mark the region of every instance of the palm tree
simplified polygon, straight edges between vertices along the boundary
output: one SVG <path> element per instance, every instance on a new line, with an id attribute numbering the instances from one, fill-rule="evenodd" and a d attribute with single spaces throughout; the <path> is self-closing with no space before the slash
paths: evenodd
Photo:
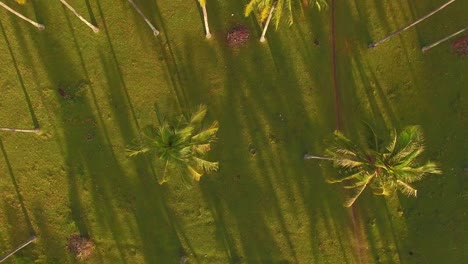
<path id="1" fill-rule="evenodd" d="M 144 20 L 147 24 L 152 30 L 154 35 L 157 36 L 161 33 L 153 26 L 153 25 L 149 20 L 143 13 L 140 9 L 135 3 L 133 0 L 128 0 L 128 1 L 137 12 Z"/>
<path id="2" fill-rule="evenodd" d="M 419 165 L 418 158 L 424 150 L 424 139 L 420 126 L 411 126 L 404 128 L 398 135 L 394 130 L 391 136 L 392 140 L 387 145 L 383 147 L 379 144 L 375 133 L 373 133 L 375 139 L 372 147 L 362 148 L 355 144 L 341 133 L 337 131 L 335 132 L 334 145 L 327 150 L 328 156 L 322 157 L 305 154 L 304 159 L 320 159 L 332 161 L 334 165 L 346 172 L 346 177 L 339 179 L 328 180 L 329 183 L 348 183 L 343 188 L 354 190 L 354 195 L 343 204 L 347 207 L 351 206 L 368 186 L 373 190 L 374 194 L 381 195 L 388 195 L 397 190 L 408 196 L 417 196 L 417 190 L 409 184 L 421 179 L 428 174 L 441 174 L 442 172 L 435 163 L 428 161 L 423 165 Z"/>
<path id="3" fill-rule="evenodd" d="M 30 19 L 19 13 L 5 4 L 1 1 L 0 2 L 0 6 L 1 6 L 18 17 L 29 23 L 33 25 L 40 30 L 44 30 L 45 28 L 45 26 L 44 25 L 34 21 Z M 20 4 L 25 3 L 20 1 L 19 1 Z"/>
<path id="4" fill-rule="evenodd" d="M 458 31 L 448 36 L 443 38 L 444 39 L 439 40 L 436 42 L 429 45 L 425 46 L 422 48 L 422 52 L 424 53 L 428 51 L 434 47 L 448 40 L 453 37 L 462 33 L 467 30 L 468 30 L 468 27 L 465 27 L 465 28 Z"/>
<path id="5" fill-rule="evenodd" d="M 17 247 L 5 255 L 1 256 L 0 259 L 0 263 L 4 261 L 15 254 L 15 253 L 19 251 L 28 245 L 36 241 L 37 237 L 34 235 L 32 235 L 28 240 Z"/>
<path id="6" fill-rule="evenodd" d="M 27 133 L 31 133 L 40 134 L 41 132 L 41 130 L 39 128 L 35 129 L 21 129 L 5 127 L 0 127 L 0 131 L 18 132 Z"/>
<path id="7" fill-rule="evenodd" d="M 172 174 L 179 174 L 185 183 L 192 183 L 192 181 L 199 181 L 201 177 L 206 173 L 214 172 L 218 170 L 218 162 L 214 162 L 208 161 L 203 158 L 211 149 L 211 145 L 216 139 L 216 134 L 218 130 L 218 122 L 214 121 L 208 128 L 203 129 L 202 124 L 207 112 L 206 106 L 202 105 L 189 119 L 182 117 L 178 118 L 176 122 L 170 123 L 165 119 L 161 119 L 158 115 L 158 127 L 151 126 L 144 130 L 142 136 L 133 147 L 127 149 L 129 156 L 132 157 L 144 154 L 152 154 L 155 158 L 157 167 L 161 168 L 162 172 L 162 177 L 159 182 L 161 184 L 168 181 Z"/>
<path id="8" fill-rule="evenodd" d="M 61 3 L 66 7 L 76 16 L 84 23 L 93 30 L 93 32 L 97 33 L 99 32 L 99 28 L 95 26 L 91 23 L 89 22 L 85 19 L 69 4 L 64 0 L 60 0 Z"/>
<path id="9" fill-rule="evenodd" d="M 206 33 L 206 37 L 207 39 L 211 38 L 211 35 L 208 23 L 208 18 L 206 8 L 206 0 L 198 0 L 199 3 L 202 9 L 204 20 L 205 29 Z"/>
<path id="10" fill-rule="evenodd" d="M 265 36 L 271 20 L 273 18 L 275 21 L 276 28 L 278 28 L 280 20 L 283 14 L 283 11 L 286 9 L 289 14 L 289 24 L 293 24 L 293 8 L 300 7 L 301 9 L 304 5 L 313 4 L 319 11 L 323 8 L 327 6 L 326 0 L 250 0 L 246 7 L 244 12 L 245 16 L 249 16 L 254 10 L 258 11 L 260 15 L 260 20 L 261 22 L 265 21 L 265 23 L 260 40 L 261 42 L 265 42 Z"/>
<path id="11" fill-rule="evenodd" d="M 400 29 L 394 32 L 382 39 L 373 43 L 370 43 L 368 46 L 369 48 L 373 48 L 377 46 L 395 36 L 409 29 L 435 14 L 448 6 L 456 1 L 457 0 L 450 0 L 444 4 L 423 17 Z"/>

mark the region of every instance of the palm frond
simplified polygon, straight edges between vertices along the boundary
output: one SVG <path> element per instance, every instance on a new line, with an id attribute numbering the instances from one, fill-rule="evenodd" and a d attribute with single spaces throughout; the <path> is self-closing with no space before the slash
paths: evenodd
<path id="1" fill-rule="evenodd" d="M 342 148 L 333 148 L 333 152 L 337 153 L 338 154 L 347 156 L 352 157 L 357 157 L 357 154 L 354 152 L 348 149 Z"/>
<path id="2" fill-rule="evenodd" d="M 219 128 L 219 123 L 216 121 L 214 121 L 208 129 L 203 130 L 197 134 L 192 137 L 192 142 L 199 144 L 202 143 L 210 143 L 216 140 L 216 134 Z"/>
<path id="3" fill-rule="evenodd" d="M 274 13 L 273 18 L 275 22 L 275 28 L 277 29 L 279 26 L 280 20 L 282 16 L 284 7 L 283 2 L 285 1 L 281 0 L 280 1 L 280 2 L 276 4 Z M 270 8 L 271 10 L 271 7 Z"/>
<path id="4" fill-rule="evenodd" d="M 326 179 L 327 183 L 332 183 L 330 184 L 336 183 L 340 183 L 344 181 L 355 179 L 358 179 L 359 181 L 359 177 L 362 177 L 362 174 L 365 172 L 360 171 L 356 173 L 341 179 Z"/>
<path id="5" fill-rule="evenodd" d="M 194 167 L 196 168 L 200 171 L 203 171 L 207 173 L 215 172 L 218 171 L 219 167 L 219 166 L 218 162 L 213 162 L 202 159 L 194 156 L 192 160 L 194 164 L 193 168 Z"/>
<path id="6" fill-rule="evenodd" d="M 411 142 L 402 149 L 400 150 L 396 153 L 394 153 L 394 156 L 389 159 L 389 163 L 394 164 L 398 164 L 404 162 L 409 162 L 413 160 L 418 156 L 424 151 L 424 145 L 420 142 Z"/>
<path id="7" fill-rule="evenodd" d="M 351 185 L 344 185 L 343 188 L 346 189 L 354 189 L 363 185 L 365 185 L 368 183 L 365 181 L 358 181 Z"/>
<path id="8" fill-rule="evenodd" d="M 392 159 L 390 161 L 395 168 L 401 168 L 411 166 L 417 163 L 416 159 L 424 150 L 423 146 L 418 148 L 416 148 L 411 152 L 407 153 L 403 153 L 407 155 L 397 155 Z"/>
<path id="9" fill-rule="evenodd" d="M 204 7 L 206 4 L 206 0 L 198 0 L 198 1 L 200 5 L 200 6 Z"/>
<path id="10" fill-rule="evenodd" d="M 377 188 L 373 188 L 373 189 L 372 191 L 374 195 L 385 195 L 384 193 L 384 189 L 381 187 Z"/>
<path id="11" fill-rule="evenodd" d="M 287 0 L 287 7 L 289 14 L 289 25 L 292 25 L 294 21 L 293 20 L 293 15 L 292 4 L 292 0 Z"/>
<path id="12" fill-rule="evenodd" d="M 389 151 L 390 155 L 394 155 L 391 153 L 394 153 L 396 147 L 398 136 L 395 129 L 393 129 L 390 133 L 392 139 L 388 146 L 385 148 Z"/>
<path id="13" fill-rule="evenodd" d="M 264 7 L 262 10 L 261 8 L 259 19 L 260 17 L 260 22 L 263 23 L 267 18 L 269 14 L 270 8 L 268 6 Z"/>
<path id="14" fill-rule="evenodd" d="M 320 11 L 321 11 L 327 8 L 328 8 L 328 3 L 324 0 L 313 0 L 308 2 L 313 2 L 314 6 L 315 5 L 319 12 Z"/>
<path id="15" fill-rule="evenodd" d="M 419 149 L 424 149 L 424 140 L 421 128 L 418 126 L 408 126 L 403 129 L 398 135 L 397 142 L 391 158 L 391 162 L 399 162 L 397 161 L 404 158 L 404 157 L 409 155 L 415 151 Z"/>
<path id="16" fill-rule="evenodd" d="M 345 201 L 343 205 L 346 207 L 351 207 L 354 203 L 359 197 L 362 193 L 366 187 L 368 185 L 362 185 L 357 191 L 355 195 L 354 195 L 350 198 Z"/>
<path id="17" fill-rule="evenodd" d="M 168 182 L 169 176 L 170 164 L 169 166 L 170 161 L 168 160 L 166 160 L 164 166 L 163 174 L 160 178 L 158 182 L 159 184 L 163 184 L 167 182 Z"/>
<path id="18" fill-rule="evenodd" d="M 135 146 L 135 148 L 128 148 L 124 150 L 127 152 L 128 157 L 134 157 L 151 152 L 151 148 L 145 147 L 142 146 L 142 147 Z"/>
<path id="19" fill-rule="evenodd" d="M 406 183 L 400 180 L 398 180 L 396 181 L 401 192 L 406 195 L 409 196 L 417 197 L 417 190 L 412 187 Z"/>
<path id="20" fill-rule="evenodd" d="M 194 126 L 198 125 L 202 123 L 206 115 L 207 111 L 207 107 L 204 105 L 200 105 L 198 109 L 195 113 L 193 113 L 190 119 L 190 125 Z"/>
<path id="21" fill-rule="evenodd" d="M 361 148 L 355 144 L 342 133 L 339 131 L 335 131 L 334 134 L 334 141 L 336 148 L 340 148 L 349 150 L 349 151 L 353 152 L 357 155 L 364 152 L 362 148 Z"/>
<path id="22" fill-rule="evenodd" d="M 191 176 L 193 180 L 198 181 L 199 181 L 201 177 L 204 174 L 197 172 L 199 171 L 196 171 L 193 167 L 189 165 L 188 167 L 187 165 L 187 171 L 188 171 L 190 176 Z"/>
<path id="23" fill-rule="evenodd" d="M 273 7 L 275 8 L 273 16 L 274 23 L 276 28 L 278 28 L 282 17 L 287 11 L 288 21 L 290 25 L 294 22 L 294 18 L 293 14 L 298 7 L 302 8 L 302 2 L 290 0 L 250 0 L 247 4 L 244 9 L 244 14 L 247 18 L 254 10 L 257 10 L 260 16 L 260 22 L 264 22 Z M 325 0 L 309 0 L 309 3 L 311 3 L 320 11 L 328 6 Z"/>
<path id="24" fill-rule="evenodd" d="M 204 144 L 195 144 L 192 146 L 193 152 L 199 155 L 204 155 L 210 151 L 211 149 L 211 145 L 208 143 Z"/>
<path id="25" fill-rule="evenodd" d="M 359 197 L 365 189 L 375 176 L 377 174 L 372 174 L 374 175 L 369 175 L 367 179 L 363 180 L 363 184 L 359 186 L 359 187 L 354 195 L 346 201 L 345 200 L 344 206 L 347 207 L 351 207 L 354 203 Z"/>
<path id="26" fill-rule="evenodd" d="M 245 17 L 249 16 L 252 11 L 254 10 L 254 6 L 256 2 L 256 0 L 251 0 L 246 6 L 244 10 L 244 15 Z"/>
<path id="27" fill-rule="evenodd" d="M 398 168 L 398 170 L 396 170 L 397 174 L 397 178 L 409 183 L 415 182 L 421 180 L 425 175 L 432 174 L 442 174 L 442 172 L 437 164 L 433 162 L 429 161 L 427 163 L 421 166 L 417 167 L 406 167 Z"/>
<path id="28" fill-rule="evenodd" d="M 365 164 L 362 162 L 350 159 L 342 158 L 336 158 L 338 159 L 334 159 L 333 162 L 336 166 L 348 169 L 351 169 L 360 167 Z"/>

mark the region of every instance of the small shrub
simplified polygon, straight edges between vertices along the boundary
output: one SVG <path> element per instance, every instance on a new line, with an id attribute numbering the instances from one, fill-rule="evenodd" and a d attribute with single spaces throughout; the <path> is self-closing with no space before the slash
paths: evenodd
<path id="1" fill-rule="evenodd" d="M 468 55 L 468 35 L 463 37 L 462 37 L 454 41 L 452 45 L 452 48 L 455 53 L 459 55 Z"/>
<path id="2" fill-rule="evenodd" d="M 68 240 L 67 247 L 78 259 L 85 259 L 91 255 L 93 253 L 94 249 L 94 243 L 90 239 L 77 234 L 73 234 L 75 235 L 70 236 Z"/>

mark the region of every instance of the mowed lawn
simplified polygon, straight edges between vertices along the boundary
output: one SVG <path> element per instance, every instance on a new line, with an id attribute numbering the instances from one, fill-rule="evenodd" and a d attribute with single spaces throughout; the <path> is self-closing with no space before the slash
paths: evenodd
<path id="1" fill-rule="evenodd" d="M 325 178 L 338 176 L 328 163 L 302 160 L 305 152 L 322 154 L 336 125 L 330 28 L 331 10 L 298 13 L 293 26 L 282 24 L 277 31 L 269 31 L 266 44 L 256 41 L 261 31 L 256 19 L 243 17 L 244 1 L 206 1 L 213 38 L 205 40 L 201 14 L 195 0 L 141 0 L 135 1 L 161 32 L 157 38 L 126 0 L 70 1 L 79 13 L 97 23 L 101 31 L 96 35 L 56 1 L 30 1 L 24 6 L 5 0 L 11 6 L 46 25 L 46 31 L 40 31 L 2 10 L 0 14 L 0 127 L 41 128 L 42 135 L 5 132 L 0 133 L 0 255 L 7 252 L 36 233 L 38 240 L 11 258 L 8 263 L 75 263 L 75 259 L 65 246 L 69 236 L 77 233 L 90 237 L 96 244 L 95 253 L 86 263 L 180 263 L 182 255 L 191 263 L 460 263 L 467 257 L 466 211 L 466 168 L 468 163 L 467 113 L 468 59 L 452 54 L 448 42 L 423 55 L 419 48 L 464 27 L 468 1 L 459 1 L 415 28 L 371 50 L 367 45 L 441 5 L 441 1 L 433 0 L 421 2 L 364 0 L 339 2 L 335 8 L 337 69 L 339 95 L 344 133 L 356 139 L 364 122 L 372 123 L 383 133 L 390 128 L 419 123 L 425 131 L 427 142 L 426 157 L 440 162 L 444 175 L 429 177 L 415 184 L 419 195 L 417 199 L 396 195 L 386 198 L 376 197 L 367 192 L 356 202 L 354 212 L 341 206 L 347 195 L 339 185 L 328 185 Z M 208 105 L 208 121 L 219 120 L 219 138 L 208 158 L 220 162 L 220 172 L 206 176 L 189 191 L 176 178 L 163 186 L 156 183 L 160 172 L 145 158 L 129 159 L 124 150 L 146 125 L 156 124 L 155 104 L 163 114 L 170 116 L 193 111 L 200 104 Z M 230 48 L 224 39 L 230 28 L 240 23 L 251 29 L 251 39 L 244 47 Z"/>

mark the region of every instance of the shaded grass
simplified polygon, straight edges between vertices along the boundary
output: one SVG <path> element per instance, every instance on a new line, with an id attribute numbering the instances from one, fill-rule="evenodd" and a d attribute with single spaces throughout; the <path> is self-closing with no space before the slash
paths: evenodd
<path id="1" fill-rule="evenodd" d="M 413 123 L 423 124 L 429 143 L 427 156 L 441 161 L 448 174 L 421 182 L 418 187 L 423 195 L 416 200 L 394 196 L 387 201 L 366 193 L 356 204 L 365 244 L 356 245 L 350 215 L 341 205 L 344 198 L 339 186 L 327 185 L 323 179 L 335 174 L 325 163 L 303 163 L 304 152 L 322 153 L 328 136 L 334 128 L 328 20 L 328 13 L 300 15 L 293 26 L 269 31 L 265 45 L 256 41 L 261 29 L 254 18 L 242 18 L 243 2 L 208 2 L 213 39 L 206 41 L 196 1 L 170 1 L 138 1 L 163 34 L 156 39 L 125 2 L 91 1 L 76 3 L 76 9 L 87 13 L 102 31 L 96 36 L 59 5 L 36 2 L 23 8 L 47 26 L 47 31 L 38 32 L 9 16 L 1 17 L 4 37 L 12 47 L 1 46 L 5 79 L 12 83 L 22 78 L 38 121 L 47 131 L 46 136 L 1 135 L 12 167 L 18 176 L 16 188 L 0 183 L 5 196 L 14 200 L 15 189 L 21 189 L 25 211 L 31 213 L 31 222 L 41 240 L 15 258 L 30 257 L 44 263 L 74 263 L 64 247 L 66 239 L 72 232 L 87 235 L 96 241 L 97 252 L 90 263 L 178 263 L 182 255 L 188 256 L 190 263 L 357 263 L 356 249 L 363 249 L 369 261 L 391 263 L 448 259 L 454 263 L 461 262 L 466 237 L 456 224 L 464 221 L 462 179 L 467 143 L 463 133 L 466 129 L 466 93 L 461 86 L 468 81 L 463 73 L 467 63 L 439 48 L 424 58 L 417 49 L 428 29 L 407 33 L 371 51 L 365 48 L 369 39 L 399 27 L 434 4 L 409 7 L 402 1 L 352 1 L 339 6 L 337 16 L 338 69 L 346 134 L 359 138 L 360 119 L 373 120 L 381 130 Z M 199 185 L 188 191 L 178 187 L 177 182 L 164 186 L 157 185 L 152 165 L 147 159 L 128 160 L 123 150 L 138 134 L 138 128 L 154 122 L 154 103 L 165 113 L 185 113 L 200 103 L 208 104 L 209 118 L 220 120 L 219 142 L 215 145 L 211 159 L 220 161 L 220 173 L 205 176 Z M 228 48 L 224 39 L 229 27 L 237 23 L 246 24 L 252 31 L 252 40 L 244 47 L 234 50 Z M 11 245 L 17 242 L 11 226 L 21 215 L 22 210 L 5 205 L 0 216 L 0 239 Z M 71 86 L 82 80 L 90 82 L 75 100 L 63 99 L 57 91 L 58 85 Z M 18 122 L 30 123 L 30 115 L 21 113 Z M 16 64 L 5 63 L 9 54 L 14 54 Z M 452 17 L 462 17 L 459 10 L 451 10 Z M 441 26 L 429 34 L 444 33 Z M 392 16 L 390 8 L 403 11 Z M 13 114 L 5 110 L 1 118 Z"/>

